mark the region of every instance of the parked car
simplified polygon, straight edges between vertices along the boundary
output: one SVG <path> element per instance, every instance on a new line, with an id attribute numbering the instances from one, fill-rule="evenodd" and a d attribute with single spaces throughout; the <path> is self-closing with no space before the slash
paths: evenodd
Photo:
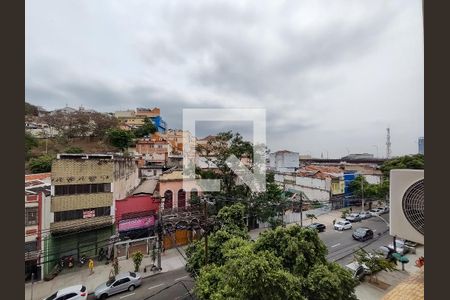
<path id="1" fill-rule="evenodd" d="M 129 272 L 125 272 L 127 273 L 122 273 L 112 278 L 105 283 L 102 284 L 96 288 L 94 294 L 97 299 L 105 299 L 109 296 L 125 291 L 133 291 L 137 287 L 141 285 L 142 281 L 141 275 L 139 273 Z"/>
<path id="2" fill-rule="evenodd" d="M 307 226 L 309 228 L 318 230 L 320 232 L 324 232 L 326 228 L 327 227 L 323 224 L 319 223 L 313 223 Z"/>
<path id="3" fill-rule="evenodd" d="M 85 286 L 81 285 L 76 285 L 70 287 L 64 288 L 60 290 L 59 290 L 50 296 L 44 299 L 45 300 L 83 300 L 87 299 L 88 295 L 87 291 Z"/>
<path id="4" fill-rule="evenodd" d="M 346 217 L 347 222 L 348 221 L 353 222 L 357 222 L 361 221 L 361 218 L 358 213 L 352 213 L 350 214 Z"/>
<path id="5" fill-rule="evenodd" d="M 371 274 L 370 273 L 370 269 L 365 266 L 364 264 L 362 265 L 361 265 L 357 262 L 353 262 L 345 266 L 352 274 L 353 278 L 359 280 L 361 282 L 365 275 Z"/>
<path id="6" fill-rule="evenodd" d="M 404 240 L 396 239 L 395 251 L 401 255 L 408 253 L 409 249 L 408 247 L 405 247 L 405 242 Z M 387 246 L 387 247 L 391 249 L 394 249 L 394 247 L 393 243 L 392 243 Z"/>
<path id="7" fill-rule="evenodd" d="M 388 206 L 384 206 L 383 208 L 382 206 L 383 212 L 381 213 L 388 213 L 389 211 L 389 207 Z"/>
<path id="8" fill-rule="evenodd" d="M 345 230 L 350 229 L 352 228 L 352 224 L 347 220 L 340 220 L 336 222 L 333 229 L 342 231 Z"/>
<path id="9" fill-rule="evenodd" d="M 381 210 L 378 208 L 374 208 L 376 209 L 372 209 L 368 212 L 373 216 L 379 216 L 381 214 Z"/>
<path id="10" fill-rule="evenodd" d="M 374 233 L 370 228 L 364 227 L 362 227 L 357 229 L 353 232 L 352 236 L 355 240 L 362 241 L 366 241 L 373 238 L 374 234 Z"/>
<path id="11" fill-rule="evenodd" d="M 371 216 L 370 212 L 365 211 L 360 213 L 359 214 L 360 218 L 363 219 L 367 219 L 372 217 L 372 214 Z"/>

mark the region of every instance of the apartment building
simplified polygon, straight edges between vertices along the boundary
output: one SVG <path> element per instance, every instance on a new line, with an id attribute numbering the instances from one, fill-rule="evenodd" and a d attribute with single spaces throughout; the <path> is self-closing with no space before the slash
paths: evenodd
<path id="1" fill-rule="evenodd" d="M 43 277 L 41 264 L 45 261 L 45 254 L 43 244 L 43 233 L 47 232 L 49 228 L 49 222 L 52 217 L 50 214 L 50 193 L 51 189 L 50 180 L 50 173 L 43 173 L 39 174 L 25 175 L 25 236 L 24 240 L 25 252 L 25 281 L 30 280 L 33 273 L 33 280 L 39 280 Z"/>
<path id="2" fill-rule="evenodd" d="M 64 256 L 71 255 L 76 259 L 82 255 L 93 256 L 97 255 L 100 248 L 107 245 L 111 236 L 115 233 L 114 223 L 115 219 L 115 200 L 127 197 L 140 183 L 137 164 L 133 159 L 119 156 L 98 154 L 59 154 L 52 165 L 51 188 L 51 211 L 54 215 L 54 219 L 50 226 L 49 248 L 52 248 L 51 259 L 58 259 Z"/>

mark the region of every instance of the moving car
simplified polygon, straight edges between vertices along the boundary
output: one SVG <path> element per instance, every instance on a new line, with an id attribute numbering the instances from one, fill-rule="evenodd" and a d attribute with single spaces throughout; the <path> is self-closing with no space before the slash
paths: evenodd
<path id="1" fill-rule="evenodd" d="M 313 223 L 309 225 L 306 227 L 318 230 L 320 232 L 324 232 L 326 228 L 327 227 L 323 224 L 319 223 Z"/>
<path id="2" fill-rule="evenodd" d="M 73 286 L 61 289 L 50 296 L 44 299 L 45 300 L 83 300 L 87 299 L 88 295 L 87 291 L 85 286 L 81 285 L 75 285 L 77 286 Z"/>
<path id="3" fill-rule="evenodd" d="M 373 238 L 374 233 L 373 232 L 370 228 L 364 227 L 362 227 L 357 229 L 353 232 L 352 237 L 356 240 L 361 241 L 365 241 Z"/>
<path id="4" fill-rule="evenodd" d="M 349 214 L 346 218 L 347 221 L 353 222 L 357 222 L 361 221 L 361 218 L 359 214 L 357 213 L 353 213 Z"/>
<path id="5" fill-rule="evenodd" d="M 335 223 L 334 228 L 335 230 L 339 230 L 341 231 L 345 230 L 350 229 L 352 228 L 352 224 L 347 220 L 339 220 L 339 221 Z"/>
<path id="6" fill-rule="evenodd" d="M 367 219 L 372 217 L 373 216 L 369 213 L 371 212 L 363 211 L 365 212 L 361 212 L 359 215 L 361 219 Z"/>
<path id="7" fill-rule="evenodd" d="M 125 272 L 127 273 L 122 273 L 112 278 L 105 283 L 102 284 L 96 288 L 94 294 L 97 299 L 105 299 L 109 296 L 125 291 L 133 291 L 137 287 L 141 285 L 142 281 L 141 275 L 139 273 L 131 272 Z"/>

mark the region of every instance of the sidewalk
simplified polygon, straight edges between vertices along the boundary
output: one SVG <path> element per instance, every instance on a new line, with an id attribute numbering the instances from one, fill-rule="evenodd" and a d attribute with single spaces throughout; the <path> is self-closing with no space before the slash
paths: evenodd
<path id="1" fill-rule="evenodd" d="M 382 288 L 370 283 L 366 280 L 356 287 L 356 294 L 358 299 L 363 300 L 380 300 L 389 292 L 406 279 L 410 277 L 411 275 L 419 273 L 421 269 L 415 266 L 415 262 L 420 256 L 424 256 L 424 246 L 418 246 L 416 249 L 416 254 L 408 254 L 406 255 L 409 260 L 409 263 L 405 264 L 405 271 L 401 271 L 402 267 L 400 263 L 398 265 L 396 271 L 390 272 L 382 271 L 377 275 L 378 279 L 385 288 L 385 289 Z"/>
<path id="2" fill-rule="evenodd" d="M 97 286 L 107 281 L 112 268 L 111 264 L 105 265 L 105 262 L 95 262 L 94 272 L 91 276 L 87 266 L 83 269 L 60 274 L 50 281 L 41 281 L 33 284 L 33 300 L 39 300 L 49 296 L 59 289 L 75 285 L 81 284 L 86 286 L 89 293 L 93 292 Z M 176 249 L 168 249 L 161 257 L 161 263 L 162 271 L 158 272 L 151 272 L 148 270 L 144 274 L 144 267 L 152 263 L 151 256 L 144 257 L 139 271 L 144 279 L 161 272 L 166 272 L 185 267 L 185 261 Z M 119 260 L 119 272 L 134 271 L 134 266 L 132 260 Z M 25 300 L 31 300 L 31 283 L 27 283 L 25 286 Z M 179 251 L 184 251 L 182 246 Z"/>

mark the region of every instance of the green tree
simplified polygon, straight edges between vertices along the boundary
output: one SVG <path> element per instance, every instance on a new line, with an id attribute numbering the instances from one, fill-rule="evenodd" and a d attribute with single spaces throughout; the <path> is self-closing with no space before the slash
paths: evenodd
<path id="1" fill-rule="evenodd" d="M 345 219 L 350 212 L 350 210 L 348 209 L 343 209 L 341 212 L 341 218 L 344 219 Z"/>
<path id="2" fill-rule="evenodd" d="M 123 130 L 114 128 L 109 130 L 106 133 L 106 139 L 109 144 L 121 150 L 122 151 L 126 149 L 131 143 L 133 138 L 133 134 L 130 132 Z"/>
<path id="3" fill-rule="evenodd" d="M 266 177 L 266 192 L 254 193 L 248 198 L 248 210 L 250 221 L 255 219 L 261 222 L 267 222 L 271 223 L 274 228 L 279 225 L 283 225 L 282 218 L 286 209 L 290 208 L 290 202 L 285 196 L 282 189 L 274 182 L 273 178 L 273 174 L 268 173 Z"/>
<path id="4" fill-rule="evenodd" d="M 246 228 L 245 219 L 245 206 L 241 203 L 237 203 L 230 206 L 223 207 L 219 212 L 217 215 L 217 220 L 224 226 L 235 226 L 240 229 L 242 230 Z"/>
<path id="5" fill-rule="evenodd" d="M 51 172 L 51 168 L 54 157 L 49 155 L 41 155 L 40 157 L 34 158 L 30 160 L 29 168 L 33 174 L 40 173 Z"/>
<path id="6" fill-rule="evenodd" d="M 301 293 L 301 289 L 302 283 L 301 279 L 282 269 L 281 260 L 272 253 L 265 251 L 258 253 L 253 252 L 252 245 L 248 243 L 225 253 L 229 258 L 224 265 L 220 266 L 216 265 L 211 265 L 206 267 L 201 270 L 200 275 L 195 285 L 195 292 L 199 299 L 304 299 Z"/>
<path id="7" fill-rule="evenodd" d="M 217 218 L 221 225 L 217 231 L 211 233 L 208 238 L 208 263 L 220 265 L 224 263 L 224 244 L 229 240 L 237 238 L 243 241 L 246 241 L 250 239 L 244 221 L 243 222 L 245 206 L 239 203 L 223 208 L 219 211 Z M 205 263 L 205 237 L 190 244 L 186 250 L 187 259 L 186 270 L 193 275 L 198 274 L 199 270 Z"/>
<path id="8" fill-rule="evenodd" d="M 357 283 L 352 277 L 351 273 L 335 263 L 328 263 L 318 264 L 313 266 L 307 277 L 304 292 L 308 299 L 321 300 L 327 300 L 331 299 L 340 300 L 357 300 L 354 289 Z"/>
<path id="9" fill-rule="evenodd" d="M 157 128 L 156 127 L 153 123 L 150 118 L 145 118 L 144 121 L 144 125 L 141 126 L 134 130 L 134 136 L 138 138 L 141 138 L 145 136 L 149 136 L 149 135 L 154 133 L 157 132 Z"/>
<path id="10" fill-rule="evenodd" d="M 26 159 L 28 159 L 30 154 L 30 151 L 34 148 L 38 146 L 38 140 L 28 132 L 25 132 L 25 155 Z"/>
<path id="11" fill-rule="evenodd" d="M 380 168 L 385 178 L 389 178 L 390 174 L 390 170 L 395 169 L 424 169 L 424 155 L 420 154 L 415 154 L 417 155 L 408 155 L 395 158 L 385 161 L 381 167 L 382 168 Z"/>
<path id="12" fill-rule="evenodd" d="M 314 219 L 318 220 L 317 219 L 317 218 L 315 214 L 306 214 L 306 218 L 311 220 L 311 224 L 312 224 Z"/>
<path id="13" fill-rule="evenodd" d="M 64 150 L 65 153 L 76 154 L 82 153 L 85 151 L 81 148 L 77 147 L 70 147 Z"/>
<path id="14" fill-rule="evenodd" d="M 377 281 L 377 273 L 381 271 L 392 271 L 396 270 L 396 265 L 392 262 L 387 259 L 382 255 L 375 251 L 369 252 L 362 248 L 356 252 L 354 256 L 356 261 L 360 264 L 364 264 L 370 271 L 370 280 L 373 280 Z"/>
<path id="15" fill-rule="evenodd" d="M 139 272 L 139 269 L 143 259 L 143 253 L 141 251 L 137 251 L 132 254 L 132 258 L 134 265 L 135 268 L 134 269 L 135 272 Z"/>
<path id="16" fill-rule="evenodd" d="M 361 198 L 363 194 L 366 199 L 386 199 L 389 193 L 389 179 L 385 177 L 380 184 L 369 184 L 362 175 L 360 175 L 355 178 L 355 180 L 351 182 L 349 187 L 351 192 L 356 196 Z M 360 184 L 362 180 L 363 184 Z"/>
<path id="17" fill-rule="evenodd" d="M 38 116 L 39 112 L 38 107 L 35 106 L 27 102 L 25 102 L 25 115 L 32 116 Z"/>
<path id="18" fill-rule="evenodd" d="M 326 262 L 327 248 L 320 239 L 316 231 L 309 230 L 296 225 L 285 228 L 281 227 L 261 233 L 255 244 L 255 251 L 272 251 L 276 256 L 281 258 L 283 267 L 287 270 L 295 275 L 306 276 L 314 265 L 318 264 L 322 264 Z"/>

